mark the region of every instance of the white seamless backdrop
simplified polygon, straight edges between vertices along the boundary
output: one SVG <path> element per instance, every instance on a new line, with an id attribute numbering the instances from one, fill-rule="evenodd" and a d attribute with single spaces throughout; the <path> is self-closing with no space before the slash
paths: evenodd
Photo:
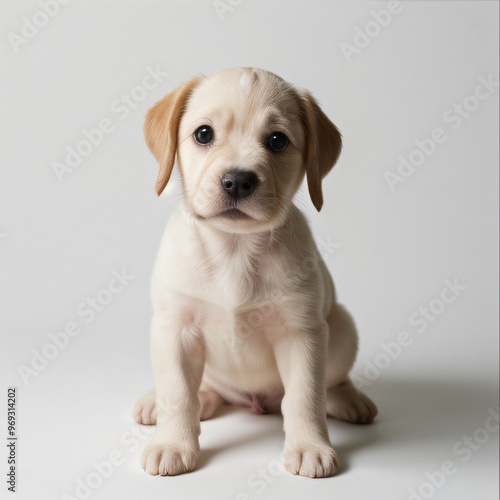
<path id="1" fill-rule="evenodd" d="M 8 386 L 17 386 L 17 495 L 19 499 L 292 499 L 393 500 L 498 498 L 498 152 L 499 6 L 497 1 L 436 1 L 380 2 L 272 0 L 105 1 L 31 0 L 16 2 L 1 0 L 1 56 L 0 307 L 2 408 L 0 420 L 4 437 L 7 432 L 6 403 Z M 290 476 L 279 465 L 283 437 L 281 416 L 256 416 L 237 408 L 224 408 L 214 420 L 202 423 L 200 467 L 194 473 L 174 478 L 150 477 L 139 469 L 139 456 L 152 429 L 134 424 L 129 416 L 135 399 L 153 385 L 149 358 L 150 274 L 164 225 L 181 194 L 177 176 L 160 199 L 154 193 L 156 165 L 142 138 L 142 117 L 153 103 L 189 77 L 235 66 L 260 66 L 313 93 L 344 135 L 344 149 L 338 164 L 324 182 L 325 206 L 316 214 L 303 188 L 295 200 L 306 213 L 344 304 L 352 311 L 360 331 L 360 350 L 354 373 L 357 382 L 379 404 L 380 416 L 368 428 L 329 420 L 330 436 L 344 466 L 339 476 L 319 481 Z M 6 439 L 0 456 L 3 478 L 8 471 Z M 8 498 L 7 481 L 1 481 L 1 498 Z"/>

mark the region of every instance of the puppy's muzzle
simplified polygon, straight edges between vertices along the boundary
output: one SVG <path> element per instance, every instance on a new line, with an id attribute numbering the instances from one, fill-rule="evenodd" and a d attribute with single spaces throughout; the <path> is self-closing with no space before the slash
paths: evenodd
<path id="1" fill-rule="evenodd" d="M 256 174 L 250 171 L 246 171 L 234 169 L 224 174 L 221 179 L 221 183 L 224 190 L 228 193 L 231 198 L 236 199 L 246 198 L 254 192 L 258 184 L 258 179 Z"/>

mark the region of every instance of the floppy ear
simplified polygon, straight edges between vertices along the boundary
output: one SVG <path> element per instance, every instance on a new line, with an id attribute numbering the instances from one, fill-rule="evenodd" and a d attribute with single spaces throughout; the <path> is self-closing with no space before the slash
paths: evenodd
<path id="1" fill-rule="evenodd" d="M 160 195 L 169 181 L 176 155 L 178 140 L 178 128 L 188 100 L 192 92 L 202 78 L 193 78 L 188 82 L 180 86 L 155 104 L 147 113 L 144 125 L 144 133 L 147 145 L 159 164 L 159 171 L 156 183 L 156 193 Z"/>
<path id="2" fill-rule="evenodd" d="M 342 140 L 341 135 L 337 128 L 322 111 L 317 102 L 308 91 L 301 91 L 303 118 L 306 130 L 306 172 L 308 188 L 311 199 L 318 212 L 322 209 L 323 199 L 321 184 L 323 179 L 333 167 L 337 161 L 342 148 Z"/>

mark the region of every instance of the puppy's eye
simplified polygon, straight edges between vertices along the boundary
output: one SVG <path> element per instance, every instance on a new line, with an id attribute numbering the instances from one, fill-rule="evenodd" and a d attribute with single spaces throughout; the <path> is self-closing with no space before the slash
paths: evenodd
<path id="1" fill-rule="evenodd" d="M 279 152 L 284 150 L 288 146 L 289 140 L 285 134 L 281 132 L 273 132 L 268 138 L 268 143 L 270 147 L 273 151 Z"/>
<path id="2" fill-rule="evenodd" d="M 213 141 L 214 136 L 214 132 L 212 128 L 210 126 L 206 125 L 202 125 L 195 131 L 194 135 L 195 139 L 199 144 L 204 145 L 208 144 Z"/>

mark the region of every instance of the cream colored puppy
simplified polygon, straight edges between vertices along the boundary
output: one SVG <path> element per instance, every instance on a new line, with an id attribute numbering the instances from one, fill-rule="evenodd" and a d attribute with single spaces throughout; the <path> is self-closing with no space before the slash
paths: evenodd
<path id="1" fill-rule="evenodd" d="M 259 69 L 239 68 L 220 72 L 207 78 L 197 78 L 174 90 L 150 109 L 145 122 L 145 140 L 160 166 L 156 189 L 160 195 L 168 181 L 176 158 L 185 197 L 169 220 L 157 258 L 152 285 L 154 315 L 151 328 L 151 352 L 156 389 L 142 396 L 133 412 L 137 422 L 156 425 L 155 435 L 143 455 L 143 468 L 151 474 L 174 475 L 194 470 L 199 454 L 200 419 L 209 419 L 224 401 L 249 407 L 256 413 L 283 412 L 285 441 L 285 467 L 289 472 L 309 477 L 333 476 L 339 464 L 328 437 L 326 414 L 351 422 L 369 423 L 378 411 L 369 398 L 355 389 L 348 377 L 357 352 L 357 335 L 351 316 L 336 301 L 332 280 L 313 240 L 305 218 L 291 201 L 306 174 L 309 192 L 316 209 L 322 209 L 321 181 L 337 161 L 341 148 L 341 135 L 308 92 L 298 90 L 274 74 Z"/>

